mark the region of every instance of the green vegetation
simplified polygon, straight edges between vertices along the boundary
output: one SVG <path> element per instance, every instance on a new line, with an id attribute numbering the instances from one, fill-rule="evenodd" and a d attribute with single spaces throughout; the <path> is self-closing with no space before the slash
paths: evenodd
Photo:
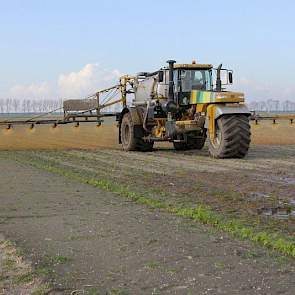
<path id="1" fill-rule="evenodd" d="M 150 270 L 153 270 L 159 268 L 160 264 L 158 261 L 149 261 L 145 263 L 144 267 Z"/>
<path id="2" fill-rule="evenodd" d="M 131 294 L 127 291 L 129 290 L 124 289 L 112 288 L 108 293 L 107 291 L 107 295 L 128 295 Z"/>
<path id="3" fill-rule="evenodd" d="M 35 270 L 36 275 L 40 276 L 47 277 L 53 274 L 54 272 L 50 267 L 46 266 L 39 266 L 41 267 L 37 267 Z"/>
<path id="4" fill-rule="evenodd" d="M 258 258 L 262 255 L 254 251 L 250 250 L 242 253 L 241 252 L 241 257 L 245 259 L 253 259 Z M 282 257 L 284 257 L 286 260 L 286 257 L 284 256 L 280 256 L 277 258 Z"/>
<path id="5" fill-rule="evenodd" d="M 225 268 L 225 267 L 224 263 L 220 262 L 215 262 L 214 266 L 215 266 L 216 269 L 220 269 L 221 270 Z"/>
<path id="6" fill-rule="evenodd" d="M 3 266 L 6 268 L 10 269 L 14 267 L 15 265 L 15 260 L 11 259 L 12 258 L 8 258 L 3 261 Z"/>
<path id="7" fill-rule="evenodd" d="M 90 295 L 99 295 L 101 294 L 98 290 L 97 288 L 93 287 L 90 288 L 86 290 L 83 290 L 83 294 Z"/>
<path id="8" fill-rule="evenodd" d="M 70 258 L 69 258 L 65 256 L 59 255 L 56 255 L 52 256 L 47 256 L 45 260 L 52 264 L 63 264 L 68 262 L 69 260 L 70 262 Z"/>
<path id="9" fill-rule="evenodd" d="M 49 284 L 45 284 L 41 286 L 32 292 L 31 295 L 44 295 L 49 294 L 50 287 Z"/>
<path id="10" fill-rule="evenodd" d="M 235 218 L 229 219 L 217 214 L 207 206 L 199 206 L 195 208 L 187 207 L 185 205 L 179 206 L 174 206 L 166 201 L 156 200 L 148 196 L 136 192 L 130 191 L 128 187 L 123 185 L 117 184 L 107 179 L 98 179 L 89 177 L 86 175 L 74 170 L 70 170 L 60 166 L 56 163 L 50 163 L 36 157 L 27 158 L 21 155 L 16 155 L 15 161 L 24 162 L 38 168 L 43 169 L 56 174 L 61 175 L 74 180 L 108 191 L 129 199 L 139 204 L 145 205 L 151 208 L 156 208 L 168 211 L 173 214 L 212 226 L 219 230 L 226 232 L 237 238 L 244 240 L 246 239 L 251 241 L 268 249 L 277 251 L 287 256 L 295 257 L 295 245 L 294 241 L 270 231 L 257 231 L 252 225 L 245 225 L 239 220 Z"/>
<path id="11" fill-rule="evenodd" d="M 32 272 L 27 272 L 29 273 L 22 274 L 18 276 L 14 279 L 14 283 L 18 284 L 27 283 L 31 283 L 29 282 L 33 281 L 34 277 L 34 273 Z"/>

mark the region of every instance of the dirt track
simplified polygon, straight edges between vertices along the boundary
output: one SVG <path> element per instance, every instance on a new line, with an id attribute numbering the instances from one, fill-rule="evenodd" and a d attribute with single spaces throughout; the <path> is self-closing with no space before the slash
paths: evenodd
<path id="1" fill-rule="evenodd" d="M 235 240 L 222 233 L 217 233 L 209 226 L 205 226 L 169 214 L 157 209 L 152 210 L 91 186 L 74 181 L 12 160 L 46 163 L 60 169 L 79 170 L 82 174 L 100 179 L 109 179 L 116 183 L 128 184 L 130 190 L 144 192 L 156 198 L 168 198 L 171 203 L 196 204 L 207 203 L 218 211 L 230 216 L 242 213 L 245 218 L 253 217 L 260 193 L 276 195 L 280 200 L 291 200 L 294 196 L 295 175 L 294 170 L 294 147 L 254 147 L 246 160 L 221 161 L 208 159 L 206 149 L 197 156 L 194 152 L 177 153 L 171 150 L 159 150 L 152 153 L 125 153 L 115 150 L 57 152 L 53 151 L 1 153 L 0 201 L 0 231 L 24 249 L 27 257 L 34 261 L 37 269 L 47 269 L 46 273 L 60 293 L 69 294 L 74 290 L 87 290 L 93 294 L 146 294 L 295 294 L 294 262 L 269 255 L 266 251 L 249 243 Z M 284 220 L 271 225 L 294 236 L 293 222 Z M 157 181 L 163 185 L 163 191 L 157 185 Z M 261 218 L 268 224 L 270 219 Z M 243 204 L 241 197 L 247 198 Z"/>
<path id="2" fill-rule="evenodd" d="M 166 200 L 172 204 L 193 206 L 200 204 L 208 205 L 216 211 L 232 217 L 245 218 L 252 222 L 253 217 L 257 219 L 257 210 L 262 207 L 267 208 L 287 206 L 294 201 L 295 181 L 295 153 L 294 146 L 264 146 L 260 145 L 252 147 L 246 159 L 239 160 L 235 159 L 219 160 L 209 158 L 207 147 L 200 151 L 177 152 L 172 149 L 162 148 L 150 153 L 131 152 L 127 153 L 120 150 L 101 149 L 97 151 L 76 150 L 68 151 L 40 151 L 14 152 L 19 157 L 23 157 L 28 161 L 40 161 L 45 164 L 53 165 L 66 171 L 75 171 L 96 179 L 106 179 L 128 187 L 133 191 L 147 194 L 152 198 Z M 294 237 L 295 233 L 295 219 L 291 218 L 287 220 L 267 219 L 259 217 L 259 226 L 268 228 L 270 224 Z"/>

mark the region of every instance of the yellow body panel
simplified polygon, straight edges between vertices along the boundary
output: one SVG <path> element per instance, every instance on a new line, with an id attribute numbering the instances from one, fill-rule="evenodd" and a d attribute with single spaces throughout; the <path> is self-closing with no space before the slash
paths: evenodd
<path id="1" fill-rule="evenodd" d="M 215 107 L 217 107 L 213 104 L 212 104 L 208 106 L 207 110 L 207 114 L 209 121 L 209 136 L 210 140 L 213 140 L 215 136 Z"/>

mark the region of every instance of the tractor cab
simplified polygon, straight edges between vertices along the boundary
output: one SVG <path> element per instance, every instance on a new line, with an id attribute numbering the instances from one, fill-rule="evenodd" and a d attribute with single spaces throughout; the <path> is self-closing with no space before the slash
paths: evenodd
<path id="1" fill-rule="evenodd" d="M 192 64 L 174 64 L 174 61 L 170 61 L 169 67 L 162 69 L 158 72 L 159 86 L 159 94 L 163 93 L 162 88 L 165 84 L 166 95 L 164 95 L 181 107 L 189 106 L 190 104 L 194 104 L 198 102 L 204 103 L 207 102 L 212 102 L 207 98 L 211 97 L 215 99 L 217 93 L 222 92 L 224 96 L 228 96 L 225 93 L 225 86 L 231 84 L 233 79 L 231 70 L 223 69 L 221 64 L 218 68 L 213 68 L 212 64 L 197 64 L 194 60 Z M 194 99 L 198 96 L 198 100 Z"/>
<path id="2" fill-rule="evenodd" d="M 174 83 L 174 95 L 176 103 L 183 106 L 190 104 L 190 100 L 191 94 L 193 90 L 202 91 L 213 91 L 212 70 L 213 69 L 212 65 L 202 64 L 187 64 L 177 65 L 177 63 L 174 67 L 173 79 Z"/>
<path id="3" fill-rule="evenodd" d="M 231 84 L 233 80 L 232 71 L 227 69 L 222 69 L 222 65 L 215 69 L 212 65 L 208 64 L 199 64 L 194 63 L 190 64 L 186 64 L 182 65 L 175 64 L 174 67 L 173 81 L 174 83 L 174 93 L 176 102 L 181 106 L 189 105 L 193 102 L 192 98 L 196 96 L 201 97 L 207 96 L 214 97 L 217 92 L 226 92 L 224 86 Z"/>

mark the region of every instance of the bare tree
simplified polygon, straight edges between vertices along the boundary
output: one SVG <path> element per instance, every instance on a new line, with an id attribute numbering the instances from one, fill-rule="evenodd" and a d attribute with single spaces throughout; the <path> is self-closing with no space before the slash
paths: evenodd
<path id="1" fill-rule="evenodd" d="M 5 105 L 6 113 L 10 113 L 11 112 L 12 100 L 11 98 L 6 98 L 5 101 Z"/>
<path id="2" fill-rule="evenodd" d="M 13 112 L 16 113 L 19 111 L 19 105 L 20 101 L 18 99 L 14 98 L 12 101 L 13 108 Z"/>
<path id="3" fill-rule="evenodd" d="M 266 101 L 253 101 L 248 104 L 250 109 L 254 111 L 259 111 L 278 112 L 295 112 L 295 101 L 288 100 L 282 101 L 277 100 L 273 99 L 270 99 Z"/>
<path id="4" fill-rule="evenodd" d="M 5 112 L 4 103 L 5 105 L 4 100 L 5 99 L 0 99 L 0 113 L 4 113 Z"/>

